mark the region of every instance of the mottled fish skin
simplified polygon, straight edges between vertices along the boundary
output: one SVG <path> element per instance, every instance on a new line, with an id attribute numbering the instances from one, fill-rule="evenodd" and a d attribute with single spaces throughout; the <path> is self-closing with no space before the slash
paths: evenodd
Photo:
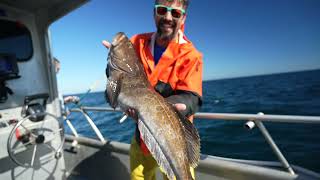
<path id="1" fill-rule="evenodd" d="M 193 131 L 192 140 L 195 145 L 192 153 L 188 152 L 188 142 L 186 139 L 186 129 L 183 121 L 189 120 L 182 119 L 172 105 L 167 102 L 164 98 L 154 91 L 149 82 L 143 68 L 141 61 L 138 57 L 132 44 L 128 38 L 122 33 L 118 33 L 114 39 L 109 53 L 107 70 L 108 82 L 106 90 L 106 94 L 107 100 L 113 108 L 118 104 L 124 112 L 129 108 L 136 110 L 139 118 L 138 125 L 139 129 L 148 148 L 160 167 L 163 169 L 170 179 L 175 179 L 187 180 L 192 179 L 190 171 L 190 166 L 196 166 L 199 160 L 200 152 L 200 145 L 199 136 L 195 128 L 191 127 Z"/>

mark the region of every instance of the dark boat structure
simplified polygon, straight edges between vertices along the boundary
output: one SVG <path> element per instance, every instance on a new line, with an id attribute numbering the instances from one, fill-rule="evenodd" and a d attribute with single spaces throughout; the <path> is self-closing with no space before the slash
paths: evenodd
<path id="1" fill-rule="evenodd" d="M 98 138 L 80 137 L 70 121 L 62 117 L 62 109 L 57 86 L 57 82 L 50 42 L 49 26 L 54 22 L 87 2 L 87 0 L 0 0 L 0 137 L 0 180 L 18 180 L 69 179 L 73 180 L 92 179 L 130 179 L 129 170 L 129 144 L 112 141 L 105 139 L 88 114 L 89 111 L 115 111 L 105 107 L 79 107 L 71 109 L 71 113 L 82 113 L 91 126 Z M 296 123 L 320 123 L 320 117 L 310 116 L 303 116 L 251 114 L 237 114 L 197 113 L 196 119 L 240 120 L 245 122 L 245 126 L 250 129 L 256 126 L 261 132 L 279 160 L 278 162 L 255 161 L 225 158 L 202 154 L 200 163 L 196 170 L 197 179 L 320 179 L 320 174 L 288 163 L 284 155 L 279 149 L 263 124 L 264 121 Z M 63 121 L 72 129 L 73 135 L 64 134 Z M 161 177 L 159 171 L 157 176 Z"/>

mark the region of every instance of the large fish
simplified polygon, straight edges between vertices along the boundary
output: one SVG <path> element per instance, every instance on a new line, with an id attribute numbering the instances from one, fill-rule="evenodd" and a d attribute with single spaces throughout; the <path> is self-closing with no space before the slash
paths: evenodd
<path id="1" fill-rule="evenodd" d="M 178 111 L 153 89 L 148 80 L 141 62 L 137 55 L 133 45 L 124 33 L 118 33 L 114 38 L 112 42 L 108 57 L 108 62 L 106 72 L 108 80 L 106 90 L 106 98 L 110 105 L 114 108 L 119 105 L 122 110 L 126 112 L 129 108 L 135 110 L 138 116 L 138 127 L 145 143 L 158 164 L 170 179 L 187 180 L 193 179 L 190 172 L 190 167 L 196 167 L 199 161 L 200 153 L 200 141 L 198 133 L 196 129 L 191 122 L 179 113 Z"/>

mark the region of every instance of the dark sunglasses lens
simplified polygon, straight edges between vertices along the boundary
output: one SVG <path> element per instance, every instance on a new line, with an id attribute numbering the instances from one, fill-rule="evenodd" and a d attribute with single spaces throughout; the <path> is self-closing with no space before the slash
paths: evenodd
<path id="1" fill-rule="evenodd" d="M 156 10 L 158 15 L 165 15 L 167 12 L 167 8 L 163 7 L 157 7 L 157 9 Z"/>
<path id="2" fill-rule="evenodd" d="M 171 13 L 174 18 L 180 18 L 182 16 L 182 12 L 180 10 L 176 9 L 172 9 Z"/>

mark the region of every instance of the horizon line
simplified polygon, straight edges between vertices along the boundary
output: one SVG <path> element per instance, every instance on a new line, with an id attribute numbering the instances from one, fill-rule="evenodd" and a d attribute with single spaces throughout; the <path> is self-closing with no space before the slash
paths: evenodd
<path id="1" fill-rule="evenodd" d="M 203 80 L 203 82 L 215 81 L 224 80 L 235 79 L 242 78 L 255 77 L 262 76 L 277 75 L 282 74 L 295 73 L 311 71 L 316 71 L 320 70 L 320 68 L 316 68 L 316 69 L 297 70 L 284 72 L 277 72 L 266 74 L 260 74 L 244 76 L 228 77 L 224 78 L 220 78 L 207 80 Z M 83 92 L 75 92 L 67 93 L 63 93 L 64 95 L 62 96 L 74 95 L 79 94 L 83 94 L 87 93 L 86 90 Z M 94 90 L 90 92 L 88 93 L 97 93 L 104 92 L 104 90 Z"/>
<path id="2" fill-rule="evenodd" d="M 263 74 L 259 74 L 247 75 L 239 76 L 229 77 L 225 77 L 209 79 L 203 80 L 203 82 L 213 81 L 224 80 L 232 79 L 243 78 L 253 77 L 262 76 L 277 75 L 281 74 L 294 73 L 304 72 L 311 71 L 315 71 L 320 70 L 320 68 L 316 68 L 314 69 L 310 69 L 300 70 L 296 70 L 281 72 L 275 72 Z"/>

